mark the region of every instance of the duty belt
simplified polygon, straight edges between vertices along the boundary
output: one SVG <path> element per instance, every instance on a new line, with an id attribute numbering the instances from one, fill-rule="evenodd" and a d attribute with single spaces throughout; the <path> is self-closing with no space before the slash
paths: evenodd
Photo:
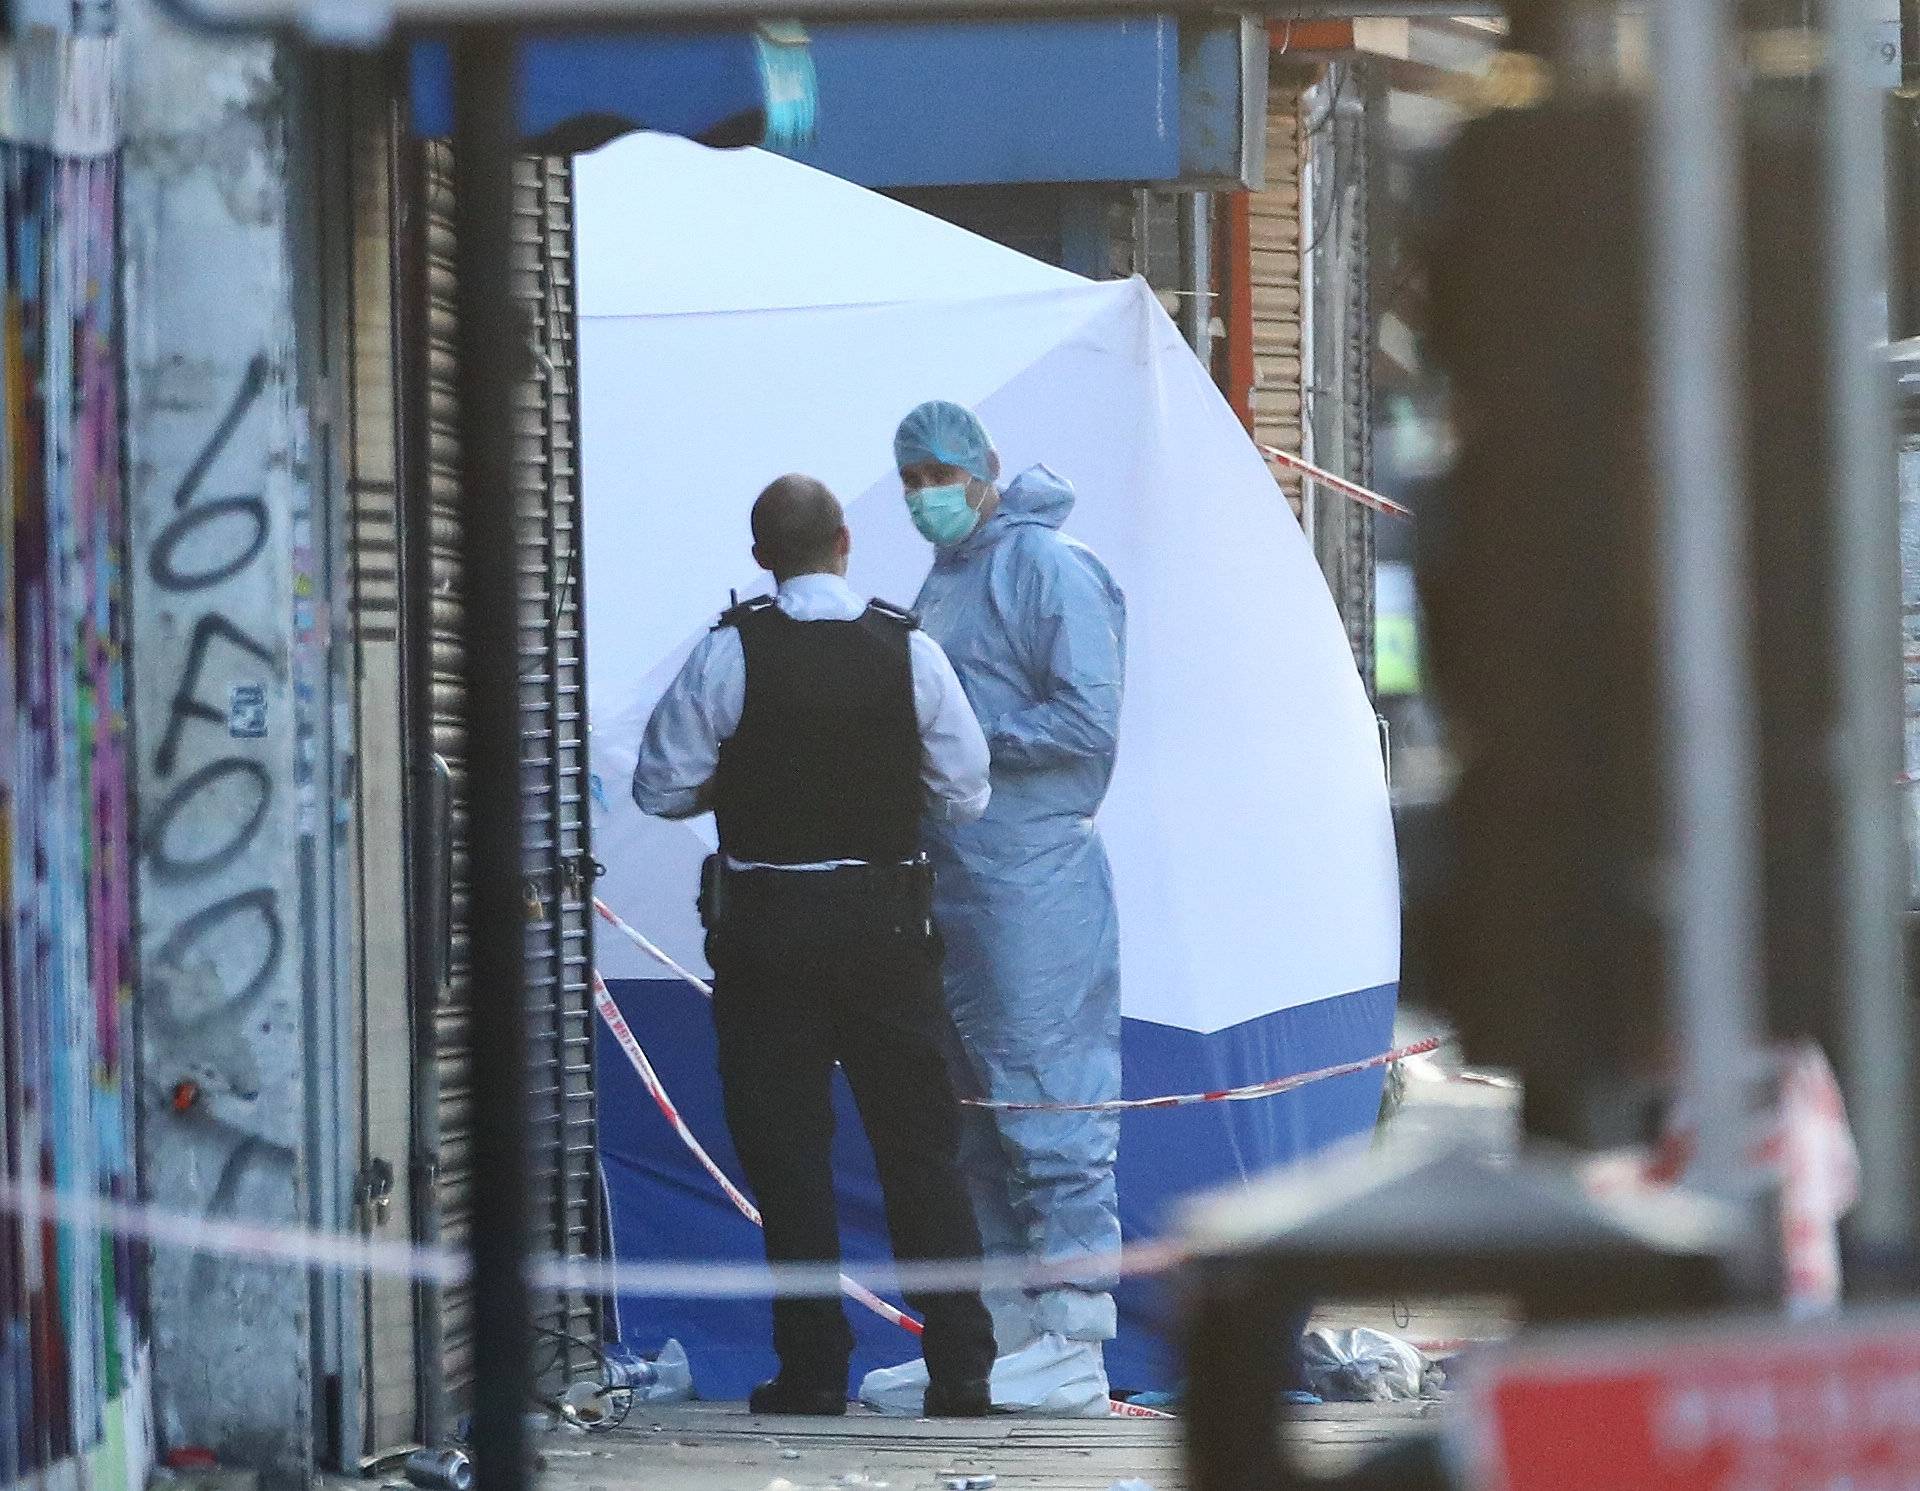
<path id="1" fill-rule="evenodd" d="M 924 854 L 896 863 L 860 863 L 815 869 L 805 869 L 771 866 L 737 869 L 728 865 L 723 854 L 709 855 L 702 865 L 698 906 L 702 926 L 711 932 L 723 921 L 729 902 L 750 886 L 756 891 L 778 885 L 797 887 L 825 882 L 840 887 L 850 886 L 904 896 L 917 917 L 930 916 L 932 880 L 932 867 Z"/>

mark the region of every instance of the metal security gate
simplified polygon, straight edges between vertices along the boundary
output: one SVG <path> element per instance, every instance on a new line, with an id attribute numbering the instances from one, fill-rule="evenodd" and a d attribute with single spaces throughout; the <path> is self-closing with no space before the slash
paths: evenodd
<path id="1" fill-rule="evenodd" d="M 501 350 L 525 358 L 515 428 L 525 849 L 525 885 L 534 1245 L 539 1252 L 580 1258 L 593 1251 L 598 1226 L 593 1093 L 585 693 L 583 668 L 571 172 L 563 159 L 527 158 L 516 167 L 514 289 L 529 334 L 525 348 Z M 471 1019 L 466 960 L 467 860 L 457 550 L 462 499 L 458 484 L 457 377 L 451 153 L 443 144 L 427 143 L 419 169 L 424 420 L 423 456 L 429 576 L 420 602 L 426 735 L 448 778 L 450 949 L 446 985 L 434 1022 L 439 1168 L 436 1190 L 439 1242 L 466 1246 L 474 1187 L 485 1183 L 470 1163 L 473 1105 L 465 1061 Z M 464 1403 L 473 1379 L 473 1298 L 465 1286 L 442 1291 L 437 1316 L 448 1406 Z M 557 1337 L 599 1338 L 594 1303 L 582 1295 L 536 1299 L 536 1325 L 558 1335 L 539 1359 L 557 1373 L 583 1362 L 584 1352 Z"/>

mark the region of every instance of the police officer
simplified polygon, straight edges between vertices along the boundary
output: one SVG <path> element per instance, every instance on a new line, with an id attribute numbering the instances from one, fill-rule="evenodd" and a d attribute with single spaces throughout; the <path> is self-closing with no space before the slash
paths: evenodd
<path id="1" fill-rule="evenodd" d="M 850 543 L 840 503 L 821 482 L 788 475 L 765 489 L 752 508 L 753 557 L 778 580 L 778 594 L 734 606 L 694 651 L 652 714 L 640 748 L 632 790 L 642 811 L 673 819 L 715 810 L 721 848 L 703 875 L 702 910 L 715 977 L 714 1010 L 725 1111 L 735 1147 L 764 1216 L 766 1253 L 771 1262 L 838 1262 L 840 1247 L 830 1163 L 833 1065 L 843 1066 L 875 1156 L 897 1259 L 977 1259 L 981 1241 L 956 1164 L 959 1110 L 947 1061 L 952 1045 L 930 919 L 930 878 L 916 848 L 923 812 L 959 823 L 979 818 L 988 801 L 988 747 L 947 658 L 906 613 L 858 599 L 844 581 Z M 843 1414 L 853 1337 L 838 1299 L 775 1297 L 773 1308 L 778 1375 L 752 1393 L 756 1413 Z M 909 1294 L 924 1318 L 928 1416 L 971 1417 L 987 1413 L 995 1337 L 978 1292 Z"/>

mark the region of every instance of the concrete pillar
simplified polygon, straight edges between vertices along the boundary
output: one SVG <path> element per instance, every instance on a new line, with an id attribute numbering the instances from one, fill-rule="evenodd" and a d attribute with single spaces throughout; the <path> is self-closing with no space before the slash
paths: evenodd
<path id="1" fill-rule="evenodd" d="M 126 6 L 125 272 L 133 727 L 137 746 L 142 1158 L 147 1197 L 170 1213 L 304 1228 L 338 1213 L 334 1155 L 325 1144 L 332 1064 L 318 1061 L 332 1026 L 325 851 L 331 829 L 324 711 L 328 622 L 301 364 L 299 190 L 294 184 L 288 57 L 273 45 L 189 36 L 144 2 Z M 206 1445 L 226 1460 L 288 1483 L 312 1469 L 317 1434 L 316 1313 L 328 1320 L 327 1286 L 298 1267 L 160 1248 L 154 1259 L 152 1294 L 156 1428 L 165 1446 Z"/>

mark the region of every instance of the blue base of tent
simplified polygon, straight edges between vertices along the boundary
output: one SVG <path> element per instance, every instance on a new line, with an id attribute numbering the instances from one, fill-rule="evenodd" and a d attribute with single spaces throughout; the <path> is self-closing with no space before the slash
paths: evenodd
<path id="1" fill-rule="evenodd" d="M 1260 1101 L 1132 1113 L 1123 1120 L 1119 1172 L 1123 1227 L 1129 1241 L 1161 1233 L 1184 1196 L 1287 1163 L 1372 1129 L 1378 1109 L 1384 1073 L 1375 1069 Z M 599 1134 L 615 1251 L 620 1261 L 758 1262 L 759 1234 L 728 1202 L 672 1133 L 603 1026 L 598 1043 Z M 1365 1058 L 1389 1045 L 1398 987 L 1389 984 L 1270 1015 L 1209 1035 L 1132 1019 L 1124 1024 L 1124 1065 L 1128 1095 L 1219 1089 Z M 704 999 L 677 981 L 628 980 L 609 986 L 685 1120 L 723 1168 L 738 1180 L 741 1172 L 727 1135 L 717 1086 L 712 1022 Z M 698 1391 L 709 1399 L 737 1399 L 774 1370 L 765 1300 L 712 1301 L 625 1296 L 618 1301 L 619 1338 L 642 1352 L 677 1337 L 689 1351 Z M 1177 1333 L 1165 1291 L 1152 1281 L 1131 1281 L 1120 1291 L 1121 1333 L 1105 1352 L 1110 1381 L 1116 1390 L 1174 1386 Z M 889 1257 L 879 1190 L 869 1149 L 843 1083 L 834 1158 L 849 1263 Z M 853 1376 L 918 1355 L 913 1340 L 862 1309 L 850 1307 L 857 1342 Z"/>

